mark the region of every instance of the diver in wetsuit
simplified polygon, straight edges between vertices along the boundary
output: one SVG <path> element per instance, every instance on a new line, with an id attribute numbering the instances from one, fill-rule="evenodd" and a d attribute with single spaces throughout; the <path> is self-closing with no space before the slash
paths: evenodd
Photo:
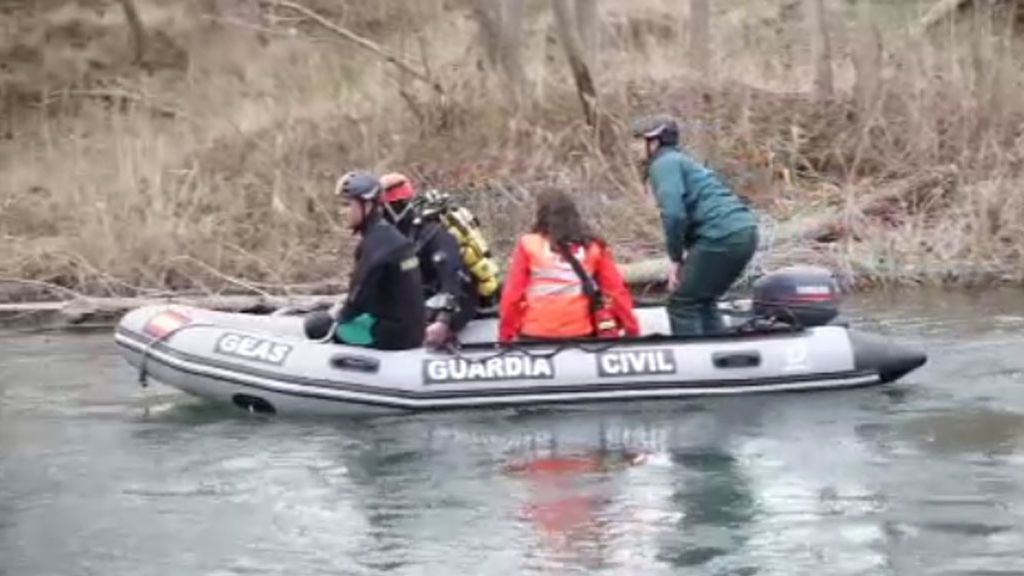
<path id="1" fill-rule="evenodd" d="M 382 188 L 377 178 L 367 172 L 349 172 L 339 179 L 334 193 L 346 201 L 349 225 L 361 238 L 355 252 L 355 267 L 351 275 L 348 295 L 339 311 L 336 307 L 328 312 L 315 312 L 306 317 L 305 328 L 308 337 L 319 340 L 329 338 L 338 343 L 388 350 L 400 350 L 416 348 L 422 345 L 425 324 L 424 289 L 414 244 L 382 217 L 381 196 Z"/>
<path id="2" fill-rule="evenodd" d="M 440 347 L 452 340 L 476 315 L 478 308 L 478 290 L 473 277 L 464 263 L 458 240 L 435 218 L 425 218 L 418 214 L 413 203 L 416 197 L 416 191 L 406 176 L 395 172 L 381 176 L 383 216 L 414 243 L 425 290 L 424 297 L 428 303 L 428 320 L 424 340 L 425 346 Z"/>

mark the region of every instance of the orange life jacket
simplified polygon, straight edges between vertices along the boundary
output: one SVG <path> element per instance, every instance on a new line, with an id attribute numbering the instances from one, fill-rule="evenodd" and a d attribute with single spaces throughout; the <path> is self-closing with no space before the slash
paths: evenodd
<path id="1" fill-rule="evenodd" d="M 543 338 L 568 338 L 588 336 L 594 332 L 589 299 L 584 291 L 582 283 L 570 264 L 557 253 L 546 238 L 538 234 L 527 234 L 520 240 L 529 260 L 530 279 L 526 292 L 525 305 L 520 333 L 525 336 Z M 573 246 L 573 254 L 588 274 L 593 276 L 601 257 L 601 248 L 593 242 L 589 247 Z"/>

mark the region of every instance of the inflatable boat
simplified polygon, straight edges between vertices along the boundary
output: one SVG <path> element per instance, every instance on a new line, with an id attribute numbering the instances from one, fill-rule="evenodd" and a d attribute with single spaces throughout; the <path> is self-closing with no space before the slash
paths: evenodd
<path id="1" fill-rule="evenodd" d="M 682 339 L 670 337 L 669 322 L 663 306 L 637 308 L 643 334 L 640 338 L 496 344 L 497 319 L 475 319 L 460 335 L 460 347 L 449 350 L 382 351 L 313 341 L 305 337 L 302 316 L 227 313 L 174 305 L 147 306 L 127 313 L 120 322 L 114 335 L 120 350 L 145 383 L 149 378 L 192 394 L 256 412 L 354 415 L 371 413 L 683 398 L 698 396 L 850 388 L 896 381 L 925 363 L 926 354 L 876 335 L 859 332 L 835 321 L 834 310 L 822 317 L 820 304 L 829 300 L 832 291 L 782 281 L 783 291 L 818 307 L 807 307 L 812 313 L 792 314 L 792 321 L 778 321 L 778 312 L 755 299 L 753 311 L 730 323 L 732 329 L 720 335 Z"/>

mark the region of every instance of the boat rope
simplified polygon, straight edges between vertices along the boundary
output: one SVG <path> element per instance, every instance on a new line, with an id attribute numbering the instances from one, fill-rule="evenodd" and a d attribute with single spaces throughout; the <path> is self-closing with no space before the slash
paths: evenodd
<path id="1" fill-rule="evenodd" d="M 141 354 L 141 359 L 139 369 L 138 381 L 141 387 L 145 388 L 148 387 L 148 376 L 147 365 L 149 356 L 152 349 L 156 346 L 166 341 L 172 336 L 181 332 L 188 328 L 197 327 L 217 327 L 215 324 L 204 322 L 191 323 L 183 324 L 172 329 L 147 343 Z"/>
<path id="2" fill-rule="evenodd" d="M 338 320 L 334 320 L 331 325 L 329 330 L 327 332 L 322 338 L 312 340 L 321 344 L 332 342 L 339 324 Z"/>

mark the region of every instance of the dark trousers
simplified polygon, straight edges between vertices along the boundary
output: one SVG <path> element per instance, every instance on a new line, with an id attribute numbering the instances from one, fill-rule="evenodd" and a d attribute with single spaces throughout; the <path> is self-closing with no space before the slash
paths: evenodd
<path id="1" fill-rule="evenodd" d="M 725 328 L 717 308 L 717 302 L 740 276 L 756 251 L 758 241 L 757 230 L 753 227 L 737 231 L 715 242 L 702 241 L 695 244 L 688 252 L 686 261 L 682 268 L 682 277 L 679 287 L 670 295 L 667 308 L 673 336 L 689 336 L 720 333 Z"/>

